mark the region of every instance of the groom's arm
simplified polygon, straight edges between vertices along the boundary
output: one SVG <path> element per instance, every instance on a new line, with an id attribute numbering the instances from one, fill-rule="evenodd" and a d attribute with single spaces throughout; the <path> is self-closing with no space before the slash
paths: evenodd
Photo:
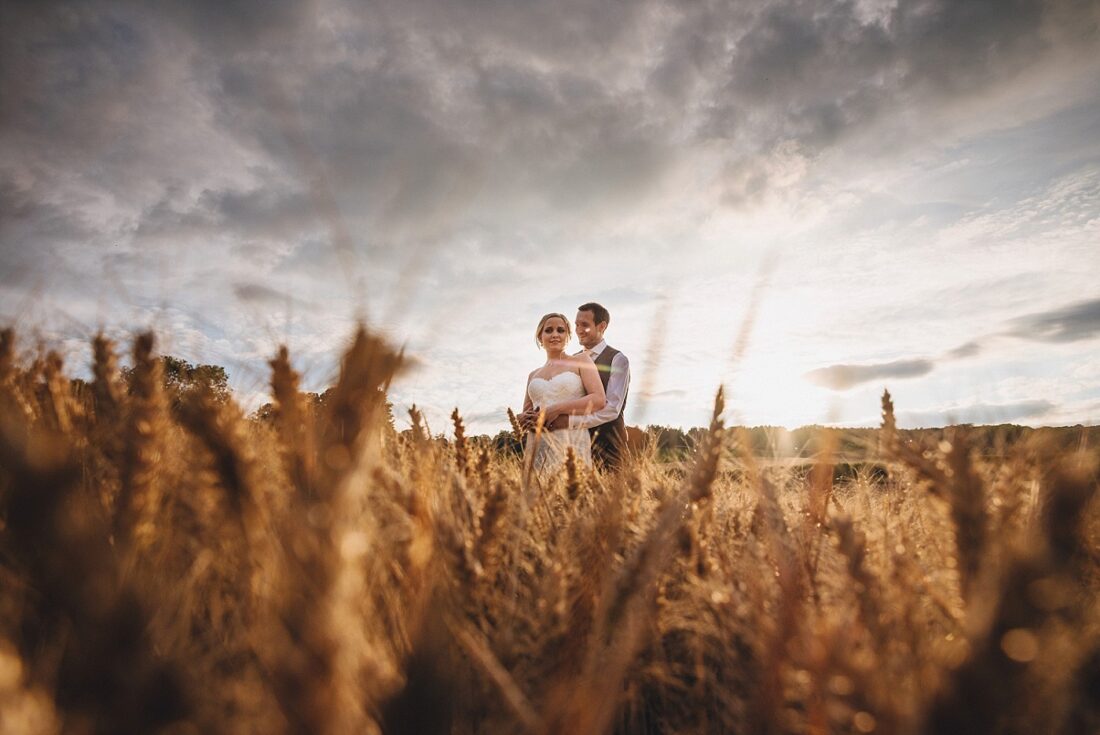
<path id="1" fill-rule="evenodd" d="M 606 391 L 606 402 L 603 408 L 588 415 L 573 415 L 569 417 L 569 428 L 591 428 L 615 420 L 621 411 L 629 388 L 630 376 L 629 362 L 626 356 L 620 352 L 612 359 L 611 372 Z"/>

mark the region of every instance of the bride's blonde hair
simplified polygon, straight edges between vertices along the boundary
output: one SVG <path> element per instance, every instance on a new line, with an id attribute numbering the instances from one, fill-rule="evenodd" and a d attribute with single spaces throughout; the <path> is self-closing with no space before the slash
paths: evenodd
<path id="1" fill-rule="evenodd" d="M 567 341 L 572 338 L 572 330 L 569 320 L 563 315 L 559 313 L 548 313 L 541 318 L 536 329 L 535 336 L 535 340 L 538 347 L 542 348 L 541 335 L 542 331 L 547 321 L 552 318 L 559 318 L 564 322 L 566 329 Z"/>

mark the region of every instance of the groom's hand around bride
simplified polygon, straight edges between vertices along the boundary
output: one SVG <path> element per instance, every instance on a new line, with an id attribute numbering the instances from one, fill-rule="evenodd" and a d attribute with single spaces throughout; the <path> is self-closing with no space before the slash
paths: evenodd
<path id="1" fill-rule="evenodd" d="M 553 431 L 556 430 L 569 429 L 569 414 L 561 414 L 546 424 L 546 428 Z"/>

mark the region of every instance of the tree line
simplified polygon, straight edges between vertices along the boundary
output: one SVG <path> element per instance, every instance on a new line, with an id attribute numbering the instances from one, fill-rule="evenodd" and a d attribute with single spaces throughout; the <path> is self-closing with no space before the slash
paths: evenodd
<path id="1" fill-rule="evenodd" d="M 784 427 L 764 425 L 740 428 L 740 439 L 749 445 L 755 455 L 790 460 L 810 460 L 822 450 L 822 437 L 833 431 L 835 443 L 832 450 L 839 459 L 862 462 L 875 454 L 878 440 L 878 428 L 855 428 L 833 429 L 819 425 L 809 425 L 790 430 Z M 968 425 L 972 446 L 983 455 L 995 457 L 1003 454 L 1007 448 L 1027 438 L 1038 438 L 1064 450 L 1098 446 L 1100 442 L 1100 426 L 1043 427 L 1035 428 L 1011 424 Z M 232 394 L 228 384 L 228 374 L 224 367 L 210 364 L 193 364 L 174 355 L 161 356 L 164 386 L 171 405 L 177 409 L 190 392 L 203 391 L 218 400 L 227 400 Z M 706 434 L 706 429 L 701 427 L 684 428 L 659 425 L 636 428 L 644 437 L 645 448 L 664 461 L 680 461 L 686 459 Z M 503 430 L 494 435 L 471 435 L 468 440 L 479 446 L 490 446 L 500 453 L 522 453 L 522 442 L 511 430 Z M 919 428 L 899 431 L 901 435 L 925 446 L 942 438 L 944 428 Z M 304 393 L 307 404 L 316 409 L 322 408 L 331 394 L 330 390 Z M 251 413 L 251 420 L 267 423 L 274 419 L 274 404 L 266 403 Z M 76 396 L 88 389 L 87 382 L 74 378 L 71 382 Z M 385 404 L 386 418 L 390 428 L 394 427 L 393 406 L 388 400 Z M 130 369 L 122 369 L 123 385 L 129 385 L 132 375 Z"/>

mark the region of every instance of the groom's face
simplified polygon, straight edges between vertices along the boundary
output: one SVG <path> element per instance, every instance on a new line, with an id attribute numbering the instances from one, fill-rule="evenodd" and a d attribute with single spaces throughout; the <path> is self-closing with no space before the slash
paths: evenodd
<path id="1" fill-rule="evenodd" d="M 593 312 L 589 311 L 578 311 L 575 321 L 576 333 L 579 341 L 583 347 L 588 348 L 596 346 L 603 338 L 604 332 L 608 326 L 606 321 L 596 324 Z"/>

